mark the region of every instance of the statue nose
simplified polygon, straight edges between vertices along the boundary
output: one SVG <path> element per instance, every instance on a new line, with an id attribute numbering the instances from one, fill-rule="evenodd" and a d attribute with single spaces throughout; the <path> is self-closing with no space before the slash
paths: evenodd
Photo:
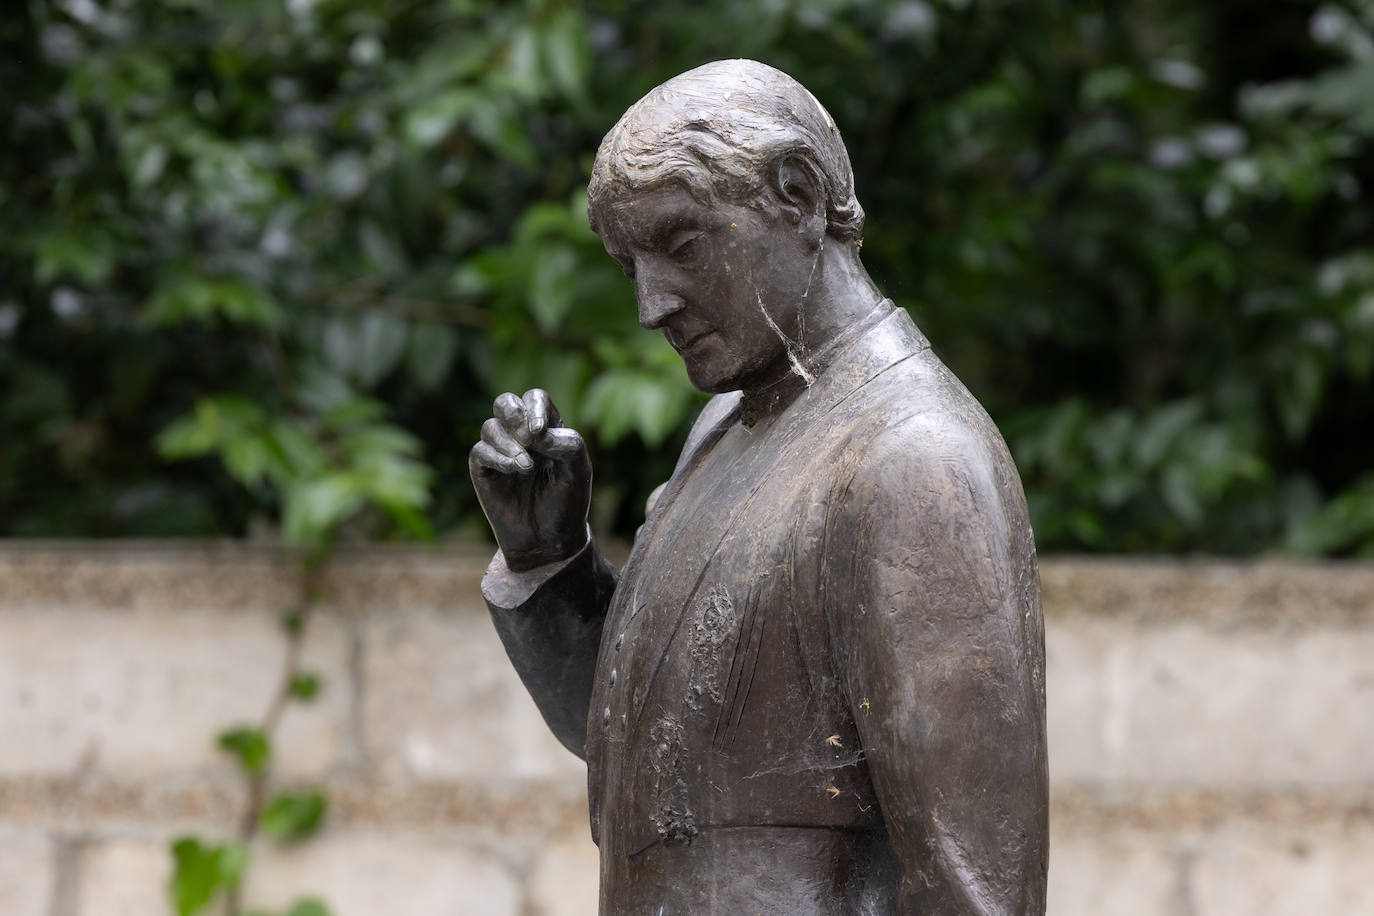
<path id="1" fill-rule="evenodd" d="M 637 291 L 639 322 L 643 328 L 650 330 L 658 329 L 669 316 L 681 310 L 684 306 L 683 300 L 674 294 L 650 286 L 646 284 Z"/>

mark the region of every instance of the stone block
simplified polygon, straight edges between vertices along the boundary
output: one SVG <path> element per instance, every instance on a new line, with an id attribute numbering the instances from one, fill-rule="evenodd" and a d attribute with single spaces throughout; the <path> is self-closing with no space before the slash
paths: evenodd
<path id="1" fill-rule="evenodd" d="M 245 907 L 281 912 L 301 897 L 317 897 L 328 903 L 334 916 L 518 916 L 521 904 L 518 884 L 500 860 L 467 844 L 449 839 L 330 832 L 291 848 L 263 842 L 254 847 L 244 893 Z M 168 887 L 172 862 L 166 843 L 135 839 L 111 839 L 88 843 L 81 852 L 80 883 L 75 916 L 155 916 L 169 912 Z M 5 914 L 44 916 L 47 910 L 3 908 Z"/>
<path id="2" fill-rule="evenodd" d="M 86 843 L 80 853 L 79 886 L 75 898 L 77 902 L 74 916 L 158 916 L 172 912 L 169 891 L 169 883 L 172 871 L 172 859 L 168 844 L 147 840 L 118 838 Z"/>
<path id="3" fill-rule="evenodd" d="M 508 660 L 485 610 L 476 612 L 413 611 L 403 616 L 370 616 L 365 622 L 364 706 L 363 715 L 365 741 L 370 763 L 388 779 L 463 780 L 494 792 L 515 788 L 524 780 L 553 780 L 580 787 L 585 785 L 585 765 L 551 735 Z"/>
<path id="4" fill-rule="evenodd" d="M 0 645 L 0 777 L 98 774 L 136 780 L 188 773 L 228 771 L 228 759 L 215 745 L 215 735 L 227 725 L 259 721 L 277 684 L 285 648 L 276 612 L 110 611 L 65 608 L 6 611 Z M 284 715 L 278 737 L 283 776 L 320 776 L 339 760 L 344 750 L 350 698 L 346 634 L 342 620 L 322 614 L 311 625 L 305 656 L 307 666 L 322 673 L 325 688 L 310 706 L 292 705 Z"/>
<path id="5" fill-rule="evenodd" d="M 1078 618 L 1068 624 L 1052 618 L 1046 622 L 1046 669 L 1047 725 L 1051 784 L 1091 783 L 1101 778 L 1107 738 L 1102 727 L 1105 686 L 1107 677 L 1105 660 L 1122 638 L 1119 625 Z"/>
<path id="6" fill-rule="evenodd" d="M 1053 916 L 1187 916 L 1178 906 L 1178 868 L 1159 835 L 1141 831 L 1086 832 L 1052 822 L 1052 831 L 1047 912 Z"/>
<path id="7" fill-rule="evenodd" d="M 1058 620 L 1047 636 L 1051 774 L 1058 783 L 1148 784 L 1157 789 L 1205 787 L 1252 790 L 1301 785 L 1325 788 L 1364 787 L 1371 781 L 1370 750 L 1374 742 L 1374 633 L 1368 630 L 1219 627 L 1184 624 L 1151 627 L 1125 622 L 1089 622 Z"/>
<path id="8" fill-rule="evenodd" d="M 599 852 L 592 840 L 584 819 L 576 828 L 567 830 L 554 837 L 538 855 L 527 881 L 530 894 L 530 908 L 533 916 L 597 916 L 599 900 Z"/>
<path id="9" fill-rule="evenodd" d="M 46 916 L 51 907 L 51 898 L 55 887 L 54 864 L 54 842 L 46 834 L 36 831 L 13 830 L 0 826 L 0 913 L 22 916 Z"/>
<path id="10" fill-rule="evenodd" d="M 518 916 L 522 907 L 521 891 L 514 874 L 496 857 L 462 841 L 432 837 L 329 832 L 292 848 L 261 844 L 253 850 L 253 864 L 244 894 L 247 905 L 280 913 L 301 897 L 317 897 L 326 902 L 334 916 Z"/>
<path id="11" fill-rule="evenodd" d="M 1193 882 L 1196 916 L 1370 916 L 1374 916 L 1374 882 L 1371 878 L 1371 867 L 1374 863 L 1374 824 L 1367 819 L 1300 829 L 1278 825 L 1270 827 L 1245 826 L 1228 829 L 1209 839 L 1196 860 Z"/>

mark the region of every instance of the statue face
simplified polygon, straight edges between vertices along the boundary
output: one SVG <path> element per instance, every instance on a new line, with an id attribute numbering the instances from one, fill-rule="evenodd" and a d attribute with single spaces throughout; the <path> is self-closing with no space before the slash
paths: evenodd
<path id="1" fill-rule="evenodd" d="M 796 229 L 765 196 L 755 207 L 725 201 L 703 206 L 679 185 L 671 184 L 607 203 L 602 234 L 607 250 L 634 280 L 641 326 L 661 331 L 684 360 L 690 380 L 700 390 L 715 393 L 767 384 L 788 372 L 787 346 L 783 338 L 798 339 L 799 309 L 817 253 L 800 239 Z"/>

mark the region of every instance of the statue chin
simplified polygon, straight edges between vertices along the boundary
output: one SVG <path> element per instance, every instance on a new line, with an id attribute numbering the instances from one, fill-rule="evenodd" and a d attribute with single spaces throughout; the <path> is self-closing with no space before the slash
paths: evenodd
<path id="1" fill-rule="evenodd" d="M 689 363 L 687 369 L 689 381 L 697 390 L 707 394 L 719 394 L 737 390 L 741 387 L 733 378 L 723 379 L 694 371 Z"/>
<path id="2" fill-rule="evenodd" d="M 739 381 L 741 373 L 731 372 L 722 372 L 719 367 L 713 365 L 707 360 L 690 353 L 682 355 L 689 380 L 697 390 L 710 394 L 719 394 L 735 390 L 741 387 Z"/>
<path id="3" fill-rule="evenodd" d="M 736 366 L 724 365 L 727 354 L 717 352 L 700 354 L 690 351 L 682 356 L 689 380 L 695 389 L 708 394 L 720 394 L 740 390 L 749 391 L 768 387 L 791 372 L 784 349 L 778 347 L 777 352 L 769 354 L 769 359 L 759 361 L 763 365 Z"/>

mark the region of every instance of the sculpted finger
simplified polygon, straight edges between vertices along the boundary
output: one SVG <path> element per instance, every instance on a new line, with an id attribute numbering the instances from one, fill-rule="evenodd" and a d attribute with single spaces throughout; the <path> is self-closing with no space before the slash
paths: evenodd
<path id="1" fill-rule="evenodd" d="M 525 434 L 525 406 L 523 400 L 512 393 L 506 392 L 497 397 L 493 406 L 494 415 L 511 435 L 524 439 Z"/>
<path id="2" fill-rule="evenodd" d="M 469 467 L 471 476 L 475 477 L 481 474 L 499 473 L 504 474 L 516 474 L 522 471 L 515 459 L 498 451 L 486 441 L 480 441 L 471 450 L 469 456 Z"/>
<path id="3" fill-rule="evenodd" d="M 523 447 L 508 431 L 501 421 L 496 418 L 491 418 L 484 423 L 481 433 L 482 442 L 490 446 L 496 451 L 506 457 L 512 459 L 520 470 L 530 470 L 533 466 L 533 460 Z"/>
<path id="4" fill-rule="evenodd" d="M 523 399 L 527 420 L 527 428 L 532 439 L 541 435 L 546 428 L 561 426 L 561 418 L 558 411 L 546 391 L 536 388 L 526 392 Z"/>
<path id="5" fill-rule="evenodd" d="M 542 454 L 561 461 L 568 461 L 587 457 L 587 450 L 583 438 L 575 430 L 564 427 L 551 427 L 546 430 L 535 448 Z"/>

